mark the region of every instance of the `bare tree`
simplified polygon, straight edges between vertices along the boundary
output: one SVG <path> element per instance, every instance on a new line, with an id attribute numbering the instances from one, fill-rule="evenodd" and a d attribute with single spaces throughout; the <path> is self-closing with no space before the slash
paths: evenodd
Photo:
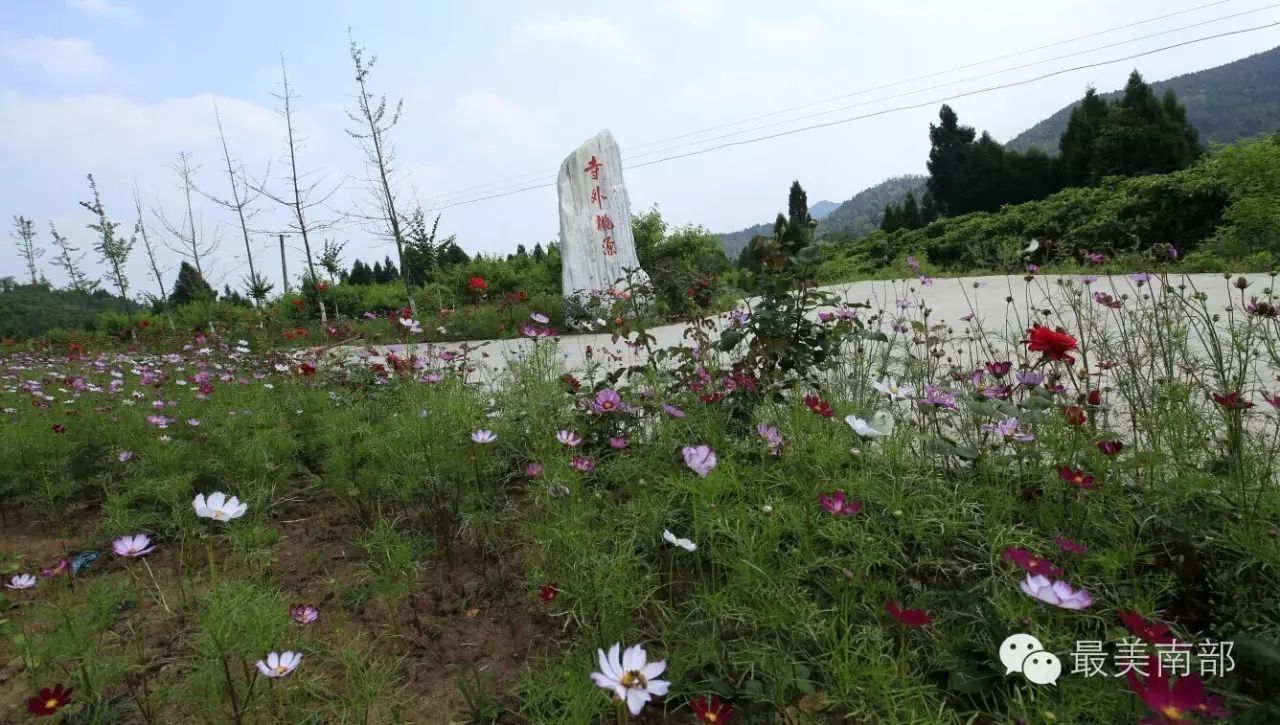
<path id="1" fill-rule="evenodd" d="M 115 232 L 120 223 L 110 221 L 108 217 L 92 174 L 87 175 L 93 198 L 92 201 L 80 201 L 80 205 L 98 217 L 96 222 L 86 226 L 100 236 L 93 248 L 100 256 L 102 262 L 108 266 L 114 283 L 121 298 L 127 300 L 128 281 L 123 270 L 135 242 L 134 237 L 127 240 Z"/>
<path id="2" fill-rule="evenodd" d="M 51 220 L 50 222 L 50 232 L 55 245 L 60 251 L 59 257 L 54 260 L 55 265 L 61 268 L 67 276 L 71 287 L 74 291 L 86 294 L 92 293 L 98 286 L 99 282 L 89 278 L 82 267 L 82 263 L 85 255 L 81 253 L 77 255 L 79 249 L 71 245 L 66 237 L 59 234 Z"/>
<path id="3" fill-rule="evenodd" d="M 313 172 L 298 172 L 298 152 L 306 140 L 297 134 L 293 114 L 293 102 L 300 97 L 290 87 L 283 55 L 281 59 L 282 79 L 280 93 L 272 95 L 282 103 L 276 112 L 285 120 L 286 134 L 284 151 L 288 166 L 288 175 L 283 178 L 289 188 L 283 193 L 276 193 L 267 188 L 267 177 L 251 185 L 254 190 L 288 209 L 290 220 L 286 228 L 288 232 L 299 235 L 302 240 L 308 269 L 307 273 L 313 284 L 319 280 L 310 243 L 313 234 L 333 226 L 333 221 L 317 221 L 312 215 L 312 210 L 325 204 L 332 195 L 341 187 L 340 183 L 325 192 L 320 189 L 325 186 L 323 178 L 311 182 Z M 317 294 L 322 322 L 327 321 L 327 313 L 323 299 Z"/>
<path id="4" fill-rule="evenodd" d="M 165 242 L 166 247 L 186 258 L 190 258 L 199 275 L 207 279 L 201 262 L 215 251 L 219 243 L 219 237 L 215 234 L 211 239 L 201 231 L 197 231 L 197 227 L 192 204 L 192 192 L 197 190 L 194 176 L 200 169 L 191 165 L 191 155 L 186 152 L 180 152 L 171 168 L 179 179 L 179 187 L 184 195 L 186 207 L 186 215 L 182 221 L 175 223 L 160 209 L 152 208 L 153 214 L 167 233 L 174 239 L 174 243 Z"/>
<path id="5" fill-rule="evenodd" d="M 399 267 L 404 270 L 404 237 L 392 187 L 394 151 L 387 136 L 400 118 L 404 99 L 397 101 L 394 111 L 389 114 L 386 96 L 382 95 L 375 99 L 368 89 L 367 78 L 376 61 L 376 56 L 370 56 L 366 63 L 363 48 L 350 39 L 350 52 L 355 68 L 355 78 L 358 88 L 357 105 L 358 113 L 348 112 L 349 119 L 358 126 L 358 130 L 347 129 L 347 133 L 360 144 L 366 155 L 367 166 L 377 177 L 369 179 L 380 211 L 379 221 L 386 224 L 385 232 L 394 240 L 397 250 Z M 402 274 L 410 309 L 415 317 L 417 313 L 408 277 Z"/>
<path id="6" fill-rule="evenodd" d="M 44 249 L 36 246 L 35 241 L 36 233 L 34 229 L 33 221 L 22 216 L 13 216 L 14 230 L 12 235 L 17 243 L 18 250 L 26 265 L 30 276 L 31 284 L 35 285 L 39 283 L 39 273 L 36 261 L 45 253 Z"/>
<path id="7" fill-rule="evenodd" d="M 168 295 L 163 282 L 162 274 L 155 256 L 155 251 L 150 239 L 144 220 L 140 198 L 135 185 L 133 192 L 137 217 L 134 230 L 135 235 L 141 239 L 148 259 L 153 278 L 160 290 L 159 301 L 162 305 L 168 301 Z M 172 328 L 172 318 L 170 314 L 169 319 Z M 148 293 L 149 298 L 155 296 Z"/>
<path id="8" fill-rule="evenodd" d="M 248 276 L 244 281 L 244 285 L 255 305 L 260 307 L 263 301 L 273 287 L 256 271 L 251 244 L 248 222 L 257 212 L 249 207 L 261 194 L 250 185 L 242 164 L 233 162 L 220 118 L 220 113 L 215 102 L 214 107 L 219 139 L 222 150 L 232 194 L 230 200 L 223 199 L 198 189 L 199 193 L 220 206 L 236 213 L 243 238 L 249 270 Z"/>

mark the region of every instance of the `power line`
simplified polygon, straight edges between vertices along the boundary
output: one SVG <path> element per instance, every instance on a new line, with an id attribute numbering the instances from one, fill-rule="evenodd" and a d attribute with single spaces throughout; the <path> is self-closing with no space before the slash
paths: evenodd
<path id="1" fill-rule="evenodd" d="M 634 169 L 730 147 L 749 144 L 804 132 L 838 125 L 899 111 L 917 109 L 952 100 L 1028 84 L 1067 73 L 1124 62 L 1149 55 L 1210 40 L 1252 32 L 1280 25 L 1279 21 L 1258 26 L 1206 36 L 1123 57 L 1055 71 L 1024 80 L 982 88 L 922 103 L 895 107 L 857 116 L 831 121 L 744 140 L 729 142 L 708 148 L 633 165 L 624 168 Z"/>
<path id="2" fill-rule="evenodd" d="M 880 103 L 989 77 L 1104 50 L 1185 30 L 1192 29 L 1280 7 L 1280 3 L 1273 4 L 1234 14 L 1145 35 L 1092 48 L 973 76 L 954 80 L 898 94 L 830 109 L 807 115 L 753 127 L 701 140 L 664 148 L 642 154 L 625 157 L 624 160 L 631 160 L 723 139 L 811 119 L 839 112 Z"/>
<path id="3" fill-rule="evenodd" d="M 734 137 L 740 135 L 777 127 L 866 106 L 870 106 L 929 91 L 978 80 L 1051 62 L 1062 60 L 1160 36 L 1195 28 L 1279 7 L 1280 3 L 1269 5 L 1242 12 L 1210 19 L 1171 29 L 1024 64 L 937 84 L 930 86 L 814 113 L 803 116 L 744 129 L 697 141 L 674 145 L 635 155 L 622 157 L 624 162 Z M 535 182 L 551 184 L 555 182 L 555 176 L 531 179 L 518 183 L 499 186 L 489 191 L 493 194 L 521 188 Z M 454 198 L 452 202 L 464 200 Z"/>
<path id="4" fill-rule="evenodd" d="M 844 124 L 901 111 L 918 109 L 953 100 L 1029 84 L 1068 73 L 1125 62 L 1150 55 L 1211 40 L 1254 32 L 1280 25 L 1279 21 L 1266 24 L 1202 37 L 1126 56 L 1055 71 L 1019 81 L 990 86 L 924 102 L 883 109 L 865 114 L 834 120 L 747 139 L 732 141 L 706 148 L 665 157 L 624 167 L 628 170 L 646 167 L 673 160 L 695 156 L 731 147 L 747 145 L 805 132 Z M 435 209 L 439 211 L 463 205 L 510 196 L 528 191 L 555 186 L 555 181 L 452 203 Z"/>
<path id="5" fill-rule="evenodd" d="M 925 80 L 993 62 L 1075 42 L 1081 40 L 1111 33 L 1225 4 L 1234 0 L 1216 0 L 1201 5 L 1089 33 L 1058 41 L 973 62 L 960 66 L 867 88 L 826 99 L 803 104 L 706 128 L 640 144 L 626 150 L 632 151 L 690 137 L 713 131 L 820 105 L 921 80 Z M 526 178 L 531 176 L 542 177 L 555 173 L 558 169 L 544 169 L 499 179 L 446 192 L 429 198 L 428 202 L 439 202 L 459 196 L 470 196 L 464 192 L 481 190 L 497 186 L 516 186 L 529 183 L 535 179 Z M 1234 15 L 1207 21 L 1212 22 L 1236 16 Z M 1150 36 L 1144 36 L 1126 42 L 1133 42 Z M 518 182 L 509 184 L 505 182 Z"/>

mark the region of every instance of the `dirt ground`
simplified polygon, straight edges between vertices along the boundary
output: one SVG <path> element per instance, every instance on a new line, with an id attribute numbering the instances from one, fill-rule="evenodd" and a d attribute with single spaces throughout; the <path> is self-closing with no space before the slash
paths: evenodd
<path id="1" fill-rule="evenodd" d="M 477 668 L 489 677 L 490 691 L 500 693 L 529 658 L 550 647 L 559 627 L 541 612 L 540 602 L 519 585 L 519 562 L 482 562 L 474 550 L 435 551 L 424 563 L 421 583 L 406 602 L 397 607 L 395 622 L 382 601 L 344 602 L 343 594 L 356 588 L 361 578 L 363 553 L 354 542 L 359 530 L 344 510 L 316 507 L 287 513 L 279 522 L 280 537 L 265 577 L 293 601 L 315 604 L 321 612 L 318 622 L 308 626 L 307 636 L 337 645 L 359 637 L 367 644 L 377 635 L 379 653 L 390 658 L 403 657 L 408 663 L 403 716 L 411 723 L 465 722 L 465 701 L 454 678 Z M 46 525 L 30 511 L 9 512 L 0 532 L 0 565 L 22 562 L 24 572 L 51 565 L 70 551 L 106 547 L 108 553 L 81 574 L 81 579 L 102 576 L 128 577 L 124 564 L 109 553 L 109 542 L 94 541 L 92 513 L 70 518 L 57 527 Z M 151 597 L 142 597 L 132 617 L 141 617 L 146 628 L 146 647 L 154 662 L 168 662 L 182 657 L 183 617 L 170 614 Z M 25 701 L 34 694 L 19 655 L 7 637 L 0 638 L 0 723 L 29 722 Z M 146 558 L 172 607 L 180 600 L 179 592 L 172 586 L 175 554 L 162 546 Z M 20 628 L 43 586 L 27 591 L 4 590 L 10 602 L 0 615 L 13 628 Z M 195 552 L 187 552 L 188 566 L 202 564 Z M 122 688 L 106 697 L 129 697 Z M 342 673 L 335 670 L 332 681 L 342 683 Z M 66 535 L 46 533 L 59 526 Z"/>

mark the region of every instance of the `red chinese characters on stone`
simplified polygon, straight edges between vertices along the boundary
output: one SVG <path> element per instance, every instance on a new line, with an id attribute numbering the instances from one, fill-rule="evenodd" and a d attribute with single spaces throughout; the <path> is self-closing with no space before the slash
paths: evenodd
<path id="1" fill-rule="evenodd" d="M 616 244 L 612 236 L 606 236 L 602 243 L 603 252 L 605 256 L 615 256 L 617 252 Z"/>
<path id="2" fill-rule="evenodd" d="M 584 167 L 584 171 L 590 174 L 590 177 L 594 180 L 599 180 L 599 172 L 602 166 L 595 156 L 593 155 L 586 166 Z"/>
<path id="3" fill-rule="evenodd" d="M 602 215 L 596 215 L 595 219 L 596 229 L 599 230 L 610 230 L 614 229 L 614 221 L 606 214 Z"/>
<path id="4" fill-rule="evenodd" d="M 603 201 L 607 198 L 601 191 L 600 187 L 596 185 L 593 190 L 589 202 L 597 204 L 598 208 L 603 208 Z"/>

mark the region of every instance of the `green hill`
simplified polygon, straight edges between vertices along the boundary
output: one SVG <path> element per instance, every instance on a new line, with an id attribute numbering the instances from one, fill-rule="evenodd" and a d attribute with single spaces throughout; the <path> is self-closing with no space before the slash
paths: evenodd
<path id="1" fill-rule="evenodd" d="M 1202 142 L 1224 144 L 1280 129 L 1280 47 L 1220 66 L 1153 83 L 1152 87 L 1158 96 L 1171 89 L 1186 108 L 1188 118 L 1200 133 Z M 1063 108 L 1015 137 L 1005 147 L 1021 151 L 1035 146 L 1050 154 L 1057 154 L 1058 140 L 1066 126 L 1071 110 L 1078 104 L 1074 103 Z M 1103 95 L 1109 101 L 1113 101 L 1120 95 L 1117 91 Z"/>
<path id="2" fill-rule="evenodd" d="M 863 236 L 878 228 L 885 204 L 900 202 L 909 191 L 915 191 L 918 195 L 922 193 L 925 180 L 924 176 L 906 175 L 888 179 L 860 192 L 853 197 L 837 206 L 831 201 L 820 201 L 811 206 L 809 214 L 820 221 L 818 232 L 819 237 L 836 232 L 847 232 L 855 236 Z M 730 259 L 736 259 L 742 250 L 755 236 L 773 234 L 772 222 L 755 225 L 740 231 L 717 235 Z"/>
<path id="3" fill-rule="evenodd" d="M 1251 268 L 1268 269 L 1280 256 L 1280 133 L 1261 139 L 1252 139 L 1220 149 L 1189 168 L 1174 173 L 1131 177 L 1110 177 L 1097 186 L 1069 188 L 1038 201 L 1005 206 L 995 213 L 979 212 L 940 219 L 919 230 L 876 231 L 859 240 L 828 245 L 819 280 L 833 282 L 866 277 L 912 254 L 940 270 L 959 272 L 974 270 L 1025 271 L 1025 264 L 1081 263 L 1085 252 L 1103 253 L 1107 258 L 1129 258 L 1129 266 L 1146 267 L 1171 260 L 1170 245 L 1178 251 L 1178 258 L 1193 266 L 1224 265 L 1236 260 Z M 1043 240 L 1039 249 L 1029 257 L 1022 252 L 1030 239 Z"/>

